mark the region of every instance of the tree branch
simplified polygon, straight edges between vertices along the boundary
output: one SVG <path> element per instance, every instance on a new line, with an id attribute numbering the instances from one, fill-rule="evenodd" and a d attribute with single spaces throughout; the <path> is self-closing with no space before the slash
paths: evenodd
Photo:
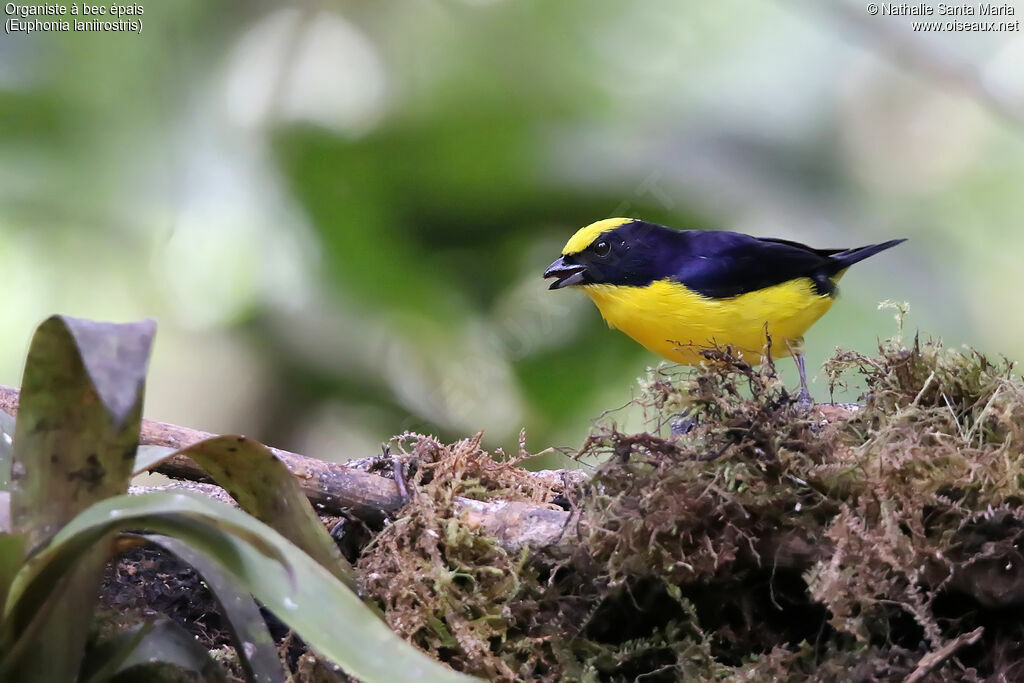
<path id="1" fill-rule="evenodd" d="M 269 448 L 297 478 L 304 493 L 320 514 L 328 515 L 351 514 L 366 520 L 379 520 L 403 507 L 405 500 L 393 479 L 371 474 L 343 464 L 327 462 L 279 449 Z M 527 503 L 507 501 L 489 502 L 461 499 L 466 521 L 496 537 L 506 549 L 517 550 L 525 546 L 540 547 L 556 543 L 571 518 L 568 512 Z M 139 444 L 164 446 L 179 450 L 218 435 L 172 424 L 143 419 Z M 208 483 L 212 481 L 204 470 L 186 456 L 173 456 L 151 470 L 175 479 Z M 15 416 L 18 408 L 19 390 L 0 385 L 0 410 Z"/>
<path id="2" fill-rule="evenodd" d="M 330 514 L 340 514 L 343 510 L 362 517 L 392 513 L 403 505 L 403 501 L 394 480 L 353 469 L 337 463 L 325 462 L 287 451 L 270 448 L 298 479 L 304 492 L 317 509 Z M 140 445 L 156 445 L 182 449 L 217 435 L 202 431 L 151 420 L 143 420 L 140 439 Z M 211 481 L 206 472 L 187 457 L 175 456 L 151 470 L 173 478 L 194 481 Z M 11 415 L 17 414 L 19 390 L 0 385 L 0 409 Z"/>
<path id="3" fill-rule="evenodd" d="M 960 635 L 942 647 L 922 657 L 914 671 L 905 679 L 904 683 L 918 683 L 925 680 L 932 672 L 962 648 L 977 643 L 981 638 L 984 632 L 984 627 L 978 627 L 973 631 Z"/>

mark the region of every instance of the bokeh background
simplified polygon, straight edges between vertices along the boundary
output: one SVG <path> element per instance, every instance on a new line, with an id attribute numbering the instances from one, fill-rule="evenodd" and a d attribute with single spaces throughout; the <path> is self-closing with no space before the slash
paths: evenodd
<path id="1" fill-rule="evenodd" d="M 523 426 L 531 448 L 577 445 L 594 417 L 629 400 L 654 357 L 605 325 L 579 291 L 548 292 L 539 275 L 577 227 L 613 215 L 636 216 L 682 228 L 726 228 L 834 247 L 908 236 L 911 242 L 853 269 L 843 281 L 842 301 L 808 335 L 809 364 L 816 371 L 837 345 L 867 351 L 895 330 L 891 312 L 876 310 L 883 298 L 910 302 L 910 325 L 929 335 L 1015 359 L 1024 355 L 1024 267 L 1024 39 L 1021 32 L 915 34 L 907 17 L 868 16 L 864 4 L 723 0 L 715 3 L 569 1 L 265 2 L 145 1 L 142 34 L 8 34 L 0 37 L 0 278 L 5 290 L 0 328 L 0 382 L 17 386 L 33 327 L 54 311 L 109 321 L 154 317 L 160 325 L 148 390 L 147 416 L 212 431 L 249 433 L 273 445 L 334 459 L 372 455 L 389 436 L 410 428 L 454 438 L 485 429 L 488 445 L 514 451 Z M 820 376 L 814 394 L 828 397 Z"/>

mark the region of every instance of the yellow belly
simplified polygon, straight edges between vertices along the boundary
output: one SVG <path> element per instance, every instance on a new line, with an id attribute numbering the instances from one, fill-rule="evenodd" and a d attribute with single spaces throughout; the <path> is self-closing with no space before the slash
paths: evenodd
<path id="1" fill-rule="evenodd" d="M 677 283 L 658 281 L 644 287 L 629 287 L 599 284 L 581 286 L 597 306 L 608 325 L 623 332 L 648 349 L 672 361 L 690 365 L 699 364 L 704 358 L 700 351 L 715 346 L 730 346 L 752 364 L 758 364 L 765 354 L 766 333 L 771 336 L 771 357 L 790 355 L 790 346 L 799 345 L 806 330 L 830 308 L 834 300 L 831 296 L 816 294 L 811 279 L 801 278 L 767 288 L 724 299 L 713 299 L 694 292 Z"/>

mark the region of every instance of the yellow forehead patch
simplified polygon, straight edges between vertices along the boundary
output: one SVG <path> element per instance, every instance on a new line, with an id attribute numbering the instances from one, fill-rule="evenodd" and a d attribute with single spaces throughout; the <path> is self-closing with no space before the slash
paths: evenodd
<path id="1" fill-rule="evenodd" d="M 584 250 L 602 233 L 637 219 L 629 218 L 611 218 L 595 222 L 577 231 L 569 240 L 566 244 L 561 253 L 564 255 L 574 254 Z"/>

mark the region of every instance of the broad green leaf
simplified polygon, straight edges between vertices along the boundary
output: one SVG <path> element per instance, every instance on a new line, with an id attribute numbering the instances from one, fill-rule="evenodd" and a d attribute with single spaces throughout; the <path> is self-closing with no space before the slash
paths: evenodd
<path id="1" fill-rule="evenodd" d="M 80 667 L 79 678 L 84 679 L 86 683 L 104 683 L 117 674 L 149 631 L 154 627 L 156 621 L 148 621 L 134 627 L 119 630 L 110 637 L 94 645 L 88 649 Z"/>
<path id="2" fill-rule="evenodd" d="M 132 475 L 134 476 L 148 472 L 159 463 L 177 453 L 177 449 L 165 446 L 151 445 L 139 445 L 136 451 L 135 460 L 132 470 Z"/>
<path id="3" fill-rule="evenodd" d="M 201 645 L 181 626 L 165 618 L 162 618 L 119 634 L 101 646 L 91 659 L 104 662 L 104 666 L 93 672 L 85 672 L 89 676 L 86 683 L 106 683 L 117 675 L 118 681 L 136 680 L 141 681 L 153 681 L 152 673 L 145 670 L 160 664 L 169 664 L 193 674 L 187 679 L 207 683 L 219 683 L 226 680 L 224 671 Z"/>
<path id="4" fill-rule="evenodd" d="M 14 578 L 22 563 L 24 555 L 24 536 L 7 533 L 0 533 L 0 605 L 6 598 L 8 590 Z"/>
<path id="5" fill-rule="evenodd" d="M 87 552 L 91 544 L 98 544 L 101 536 L 94 533 L 84 533 L 67 537 L 59 535 L 47 549 L 30 558 L 21 568 L 12 582 L 4 614 L 4 630 L 9 640 L 28 629 L 33 622 L 39 621 L 66 574 L 79 566 L 82 553 Z M 116 506 L 118 500 L 131 506 L 130 502 L 152 496 L 158 502 L 157 511 L 159 526 L 146 527 L 139 523 L 135 528 L 147 528 L 167 534 L 172 531 L 197 543 L 201 540 L 214 546 L 222 543 L 228 534 L 236 536 L 268 559 L 288 568 L 287 559 L 281 552 L 281 548 L 263 535 L 264 527 L 255 520 L 241 513 L 241 517 L 212 517 L 207 514 L 197 513 L 191 502 L 197 498 L 204 502 L 209 499 L 184 493 L 166 493 L 162 492 L 138 496 L 124 496 L 108 499 L 108 505 L 113 507 L 110 520 L 115 526 L 122 513 Z M 52 547 L 58 540 L 66 548 L 74 548 L 74 552 L 52 553 Z M 237 561 L 228 549 L 217 558 L 222 562 Z M 103 547 L 108 559 L 114 554 L 114 545 L 108 544 Z M 287 577 L 287 589 L 295 581 L 290 572 Z"/>
<path id="6" fill-rule="evenodd" d="M 154 493 L 135 496 L 121 496 L 99 502 L 66 525 L 47 548 L 29 561 L 11 587 L 11 600 L 20 603 L 4 617 L 9 621 L 27 617 L 22 610 L 38 609 L 40 601 L 45 602 L 45 590 L 36 589 L 33 584 L 53 582 L 48 568 L 65 566 L 107 533 L 143 528 L 180 539 L 218 563 L 249 592 L 298 633 L 304 641 L 356 677 L 368 683 L 469 681 L 475 679 L 451 670 L 426 656 L 393 633 L 357 596 L 324 567 L 273 529 L 243 512 L 203 496 L 186 493 Z M 261 537 L 265 545 L 275 549 L 275 558 L 250 541 L 253 537 Z"/>
<path id="7" fill-rule="evenodd" d="M 38 326 L 30 347 L 24 373 L 13 443 L 10 514 L 12 530 L 26 538 L 26 552 L 31 553 L 46 543 L 64 524 L 91 504 L 127 490 L 139 437 L 146 370 L 156 325 L 151 320 L 121 325 L 54 316 Z M 18 681 L 71 681 L 77 673 L 108 548 L 101 546 L 81 548 L 74 566 L 50 583 L 49 600 L 28 620 L 12 624 L 3 633 L 4 665 Z M 52 657 L 53 643 L 61 643 L 62 656 Z"/>
<path id="8" fill-rule="evenodd" d="M 238 582 L 224 572 L 214 559 L 196 550 L 186 542 L 172 537 L 152 534 L 142 538 L 165 549 L 193 567 L 203 578 L 219 605 L 234 639 L 233 643 L 240 662 L 249 680 L 258 683 L 282 683 L 286 678 L 276 647 L 265 621 L 252 597 L 238 586 Z"/>
<path id="9" fill-rule="evenodd" d="M 9 622 L 4 624 L 3 658 L 0 662 L 0 679 L 28 683 L 73 680 L 78 670 L 84 645 L 91 623 L 98 591 L 99 577 L 106 555 L 107 539 L 97 536 L 90 545 L 79 549 L 74 558 L 63 566 L 62 571 L 50 578 L 46 585 L 46 594 L 35 610 L 17 623 Z M 14 602 L 20 575 L 24 572 L 25 564 L 15 577 L 8 592 L 8 606 Z M 53 645 L 61 642 L 61 657 L 53 657 Z"/>
<path id="10" fill-rule="evenodd" d="M 177 452 L 192 459 L 209 474 L 213 480 L 234 498 L 242 509 L 272 527 L 326 567 L 354 591 L 356 588 L 352 568 L 341 554 L 304 494 L 295 475 L 265 446 L 244 436 L 220 436 L 202 441 Z"/>
<path id="11" fill-rule="evenodd" d="M 82 556 L 104 562 L 115 554 L 115 545 L 107 542 L 112 530 L 105 533 L 85 533 L 72 536 L 66 542 L 57 537 L 46 550 L 31 558 L 16 576 L 9 592 L 3 630 L 8 639 L 0 650 L 5 655 L 0 667 L 0 680 L 39 681 L 62 680 L 47 677 L 51 674 L 43 668 L 38 657 L 31 656 L 34 645 L 45 641 L 42 636 L 59 620 L 61 624 L 72 618 L 90 624 L 95 593 L 75 588 L 81 584 L 81 576 L 96 569 L 91 564 L 82 562 Z M 226 562 L 238 560 L 227 545 L 229 539 L 236 537 L 277 565 L 282 567 L 286 560 L 279 549 L 265 540 L 261 528 L 250 525 L 237 526 L 232 519 L 222 519 L 217 523 L 211 523 L 211 518 L 187 514 L 187 505 L 184 514 L 168 514 L 162 520 L 166 528 L 156 528 L 162 531 L 173 530 L 197 543 L 199 538 L 211 546 L 225 549 L 219 559 Z M 152 494 L 163 498 L 168 510 L 189 502 L 182 494 Z M 53 554 L 49 550 L 59 541 L 67 552 Z M 116 509 L 111 512 L 111 520 L 118 518 L 121 513 Z M 295 579 L 286 571 L 285 581 L 288 585 Z M 106 500 L 135 500 L 133 496 Z M 67 611 L 67 605 L 73 606 L 75 611 Z"/>
<path id="12" fill-rule="evenodd" d="M 155 326 L 152 321 L 124 324 L 99 323 L 54 315 L 38 327 L 30 347 L 23 378 L 13 448 L 12 524 L 18 532 L 27 534 L 30 549 L 39 545 L 57 532 L 64 523 L 96 501 L 126 491 L 139 438 L 145 377 Z"/>

